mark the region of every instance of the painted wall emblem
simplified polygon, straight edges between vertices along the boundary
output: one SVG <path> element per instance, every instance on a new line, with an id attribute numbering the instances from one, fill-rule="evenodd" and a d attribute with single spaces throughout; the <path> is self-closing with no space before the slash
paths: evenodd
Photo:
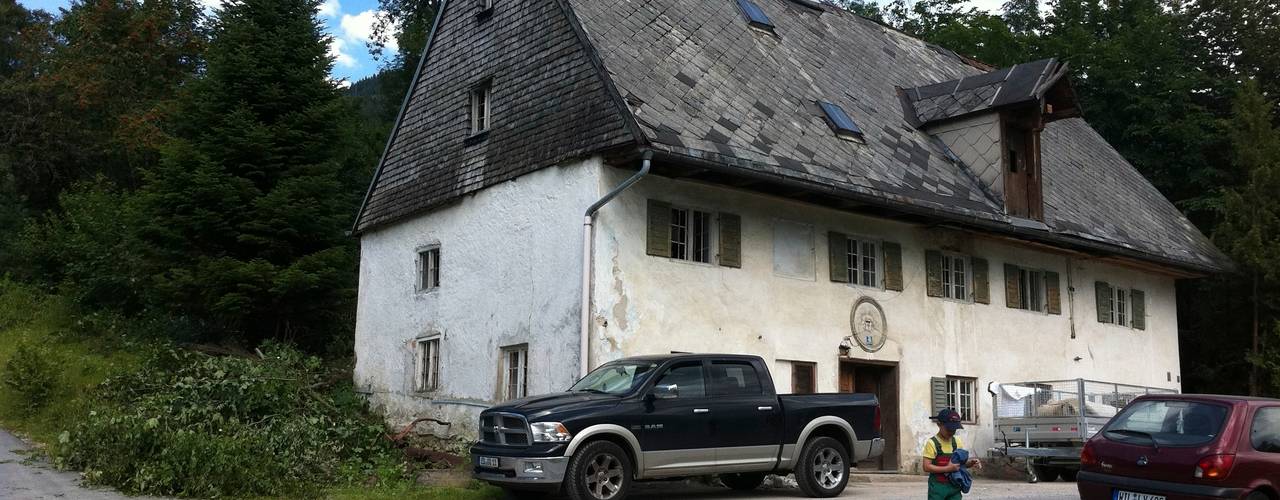
<path id="1" fill-rule="evenodd" d="M 874 353 L 881 349 L 887 339 L 887 324 L 883 309 L 875 300 L 868 297 L 862 297 L 854 305 L 851 312 L 851 335 L 863 350 Z"/>

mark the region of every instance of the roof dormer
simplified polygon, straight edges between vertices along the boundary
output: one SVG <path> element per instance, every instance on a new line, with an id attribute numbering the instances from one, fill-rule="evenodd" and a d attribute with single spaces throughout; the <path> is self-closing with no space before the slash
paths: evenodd
<path id="1" fill-rule="evenodd" d="M 992 195 L 1002 201 L 1009 216 L 1043 221 L 1043 203 L 1041 169 L 1040 133 L 1048 122 L 1079 115 L 1079 109 L 1067 75 L 1067 66 L 1055 59 L 1046 59 L 954 80 L 902 90 L 901 94 L 909 123 L 937 137 L 949 149 L 953 156 L 977 175 Z"/>

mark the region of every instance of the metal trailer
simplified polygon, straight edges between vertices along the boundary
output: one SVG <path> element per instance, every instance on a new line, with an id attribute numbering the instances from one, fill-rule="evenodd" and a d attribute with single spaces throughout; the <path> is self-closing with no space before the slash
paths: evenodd
<path id="1" fill-rule="evenodd" d="M 1052 481 L 1060 477 L 1066 480 L 1073 480 L 1080 467 L 1079 457 L 1084 443 L 1106 424 L 1120 409 L 1139 396 L 1147 394 L 1176 394 L 1176 390 L 1080 379 L 1069 380 L 991 384 L 987 388 L 992 395 L 996 446 L 989 451 L 992 458 L 1006 457 L 1011 461 L 1016 458 L 1025 458 L 1029 482 Z"/>

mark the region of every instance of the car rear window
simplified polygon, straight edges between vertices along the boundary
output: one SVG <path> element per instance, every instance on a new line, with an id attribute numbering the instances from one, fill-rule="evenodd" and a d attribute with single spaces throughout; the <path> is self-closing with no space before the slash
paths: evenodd
<path id="1" fill-rule="evenodd" d="M 1150 445 L 1153 440 L 1160 446 L 1194 446 L 1214 441 L 1219 436 L 1230 410 L 1225 406 L 1203 402 L 1179 400 L 1143 400 L 1130 404 L 1102 430 L 1107 439 L 1131 444 Z"/>
<path id="2" fill-rule="evenodd" d="M 1254 448 L 1259 451 L 1269 453 L 1280 453 L 1280 407 L 1266 407 L 1258 410 L 1252 423 L 1251 436 L 1251 441 Z"/>

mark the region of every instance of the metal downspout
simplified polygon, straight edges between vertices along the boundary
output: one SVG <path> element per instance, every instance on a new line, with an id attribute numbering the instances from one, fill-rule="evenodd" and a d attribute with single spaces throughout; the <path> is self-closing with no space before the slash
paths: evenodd
<path id="1" fill-rule="evenodd" d="M 633 185 L 649 173 L 653 154 L 649 149 L 643 153 L 641 169 L 590 206 L 585 212 L 584 217 L 581 305 L 580 316 L 580 377 L 585 376 L 589 371 L 589 360 L 590 314 L 592 298 L 591 293 L 591 285 L 593 274 L 593 221 L 596 213 L 614 198 Z"/>

